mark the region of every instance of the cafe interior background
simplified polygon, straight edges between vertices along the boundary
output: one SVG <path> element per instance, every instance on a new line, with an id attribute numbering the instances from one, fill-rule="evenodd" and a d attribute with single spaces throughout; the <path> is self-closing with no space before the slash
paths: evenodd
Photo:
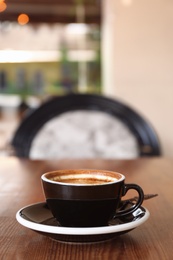
<path id="1" fill-rule="evenodd" d="M 173 140 L 172 136 L 173 124 L 172 116 L 173 106 L 173 75 L 172 71 L 173 65 L 173 0 L 117 0 L 69 1 L 53 0 L 31 1 L 0 0 L 0 101 L 1 113 L 0 132 L 1 138 L 0 142 L 1 150 L 4 146 L 17 125 L 16 112 L 21 103 L 31 107 L 36 107 L 49 96 L 56 95 L 65 95 L 69 93 L 92 93 L 102 95 L 121 100 L 135 109 L 151 122 L 158 135 L 161 145 L 163 156 L 173 156 Z M 28 21 L 22 20 L 21 13 L 28 15 Z"/>

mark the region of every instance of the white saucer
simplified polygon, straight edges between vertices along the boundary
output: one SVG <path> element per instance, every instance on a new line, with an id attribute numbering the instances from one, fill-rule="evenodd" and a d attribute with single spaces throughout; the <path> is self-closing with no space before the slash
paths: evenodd
<path id="1" fill-rule="evenodd" d="M 82 228 L 70 227 L 63 227 L 59 225 L 57 221 L 53 216 L 46 203 L 42 201 L 41 203 L 33 204 L 25 207 L 21 209 L 17 212 L 16 217 L 17 221 L 22 225 L 37 232 L 41 233 L 41 234 L 62 242 L 92 242 L 96 242 L 110 239 L 128 232 L 144 223 L 149 217 L 150 213 L 145 207 L 141 207 L 132 214 L 131 214 L 126 217 L 117 218 L 109 222 L 107 226 L 97 227 L 87 227 Z"/>

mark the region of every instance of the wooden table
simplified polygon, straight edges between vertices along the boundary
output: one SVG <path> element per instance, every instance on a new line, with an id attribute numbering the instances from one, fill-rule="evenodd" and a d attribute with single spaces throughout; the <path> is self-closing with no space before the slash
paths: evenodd
<path id="1" fill-rule="evenodd" d="M 58 259 L 80 260 L 87 259 L 105 259 L 109 260 L 116 259 L 121 259 L 130 260 L 135 259 L 154 260 L 173 259 L 173 159 L 160 158 L 129 160 L 130 161 L 116 160 L 88 160 L 72 161 L 68 160 L 54 161 L 33 161 L 11 157 L 0 159 L 0 256 L 1 260 L 45 260 Z M 83 244 L 70 244 L 58 242 L 22 226 L 17 222 L 15 217 L 16 213 L 20 208 L 33 203 L 44 201 L 44 196 L 42 192 L 40 177 L 44 172 L 57 169 L 62 169 L 64 168 L 94 168 L 112 170 L 118 171 L 126 175 L 126 183 L 133 182 L 137 183 L 143 187 L 145 193 L 159 193 L 158 197 L 145 201 L 143 205 L 148 209 L 151 215 L 147 221 L 137 228 L 128 233 L 106 242 Z"/>

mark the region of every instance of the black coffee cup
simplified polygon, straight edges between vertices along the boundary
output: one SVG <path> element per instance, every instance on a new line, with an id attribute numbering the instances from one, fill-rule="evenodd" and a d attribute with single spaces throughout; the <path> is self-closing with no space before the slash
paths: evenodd
<path id="1" fill-rule="evenodd" d="M 115 172 L 103 170 L 79 169 L 68 169 L 66 170 L 59 170 L 43 174 L 41 178 L 44 192 L 47 203 L 53 215 L 62 226 L 71 227 L 95 227 L 107 225 L 109 221 L 114 217 L 120 216 L 124 216 L 133 212 L 143 203 L 144 195 L 142 188 L 136 184 L 125 184 L 125 177 L 123 174 Z M 118 211 L 118 207 L 122 198 L 130 189 L 138 191 L 138 199 L 136 203 L 129 208 L 124 210 Z"/>

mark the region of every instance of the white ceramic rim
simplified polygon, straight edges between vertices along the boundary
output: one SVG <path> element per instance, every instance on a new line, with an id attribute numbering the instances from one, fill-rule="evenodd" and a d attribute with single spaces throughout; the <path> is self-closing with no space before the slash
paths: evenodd
<path id="1" fill-rule="evenodd" d="M 37 231 L 54 234 L 73 235 L 91 235 L 108 234 L 126 231 L 133 229 L 141 225 L 142 224 L 149 218 L 150 214 L 148 210 L 144 207 L 145 211 L 145 215 L 138 219 L 129 223 L 122 224 L 118 225 L 107 226 L 99 227 L 93 227 L 85 228 L 87 227 L 82 228 L 74 227 L 76 228 L 70 227 L 63 227 L 46 225 L 37 223 L 32 223 L 34 222 L 25 219 L 21 216 L 20 212 L 28 207 L 33 206 L 37 204 L 39 205 L 41 203 L 37 203 L 35 204 L 29 205 L 19 210 L 16 214 L 16 218 L 19 223 L 24 226 L 30 229 Z"/>

